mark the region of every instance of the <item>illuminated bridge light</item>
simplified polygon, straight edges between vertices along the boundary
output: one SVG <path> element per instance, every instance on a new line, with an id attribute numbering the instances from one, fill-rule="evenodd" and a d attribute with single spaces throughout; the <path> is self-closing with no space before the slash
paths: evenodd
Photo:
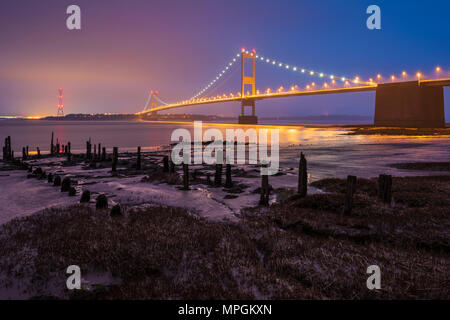
<path id="1" fill-rule="evenodd" d="M 270 61 L 270 59 L 267 59 L 266 62 L 269 63 Z"/>
<path id="2" fill-rule="evenodd" d="M 314 72 L 312 71 L 311 70 L 310 75 L 314 75 Z"/>
<path id="3" fill-rule="evenodd" d="M 293 71 L 297 71 L 297 67 L 293 67 Z"/>
<path id="4" fill-rule="evenodd" d="M 275 65 L 276 61 L 272 61 L 272 64 Z"/>
<path id="5" fill-rule="evenodd" d="M 310 85 L 307 85 L 306 88 L 308 91 L 310 89 Z"/>
<path id="6" fill-rule="evenodd" d="M 343 77 L 341 79 L 343 82 L 347 80 L 345 79 L 347 78 Z"/>
<path id="7" fill-rule="evenodd" d="M 312 87 L 315 87 L 316 84 L 314 83 L 316 82 L 312 82 L 311 86 L 312 84 Z"/>
<path id="8" fill-rule="evenodd" d="M 284 66 L 287 68 L 285 69 L 289 69 L 289 65 Z"/>
<path id="9" fill-rule="evenodd" d="M 305 69 L 301 69 L 301 72 L 304 73 L 305 73 Z"/>
<path id="10" fill-rule="evenodd" d="M 323 77 L 323 73 L 320 73 L 319 76 L 322 77 Z"/>
<path id="11" fill-rule="evenodd" d="M 332 75 L 331 74 L 330 79 L 334 79 L 334 76 Z"/>
<path id="12" fill-rule="evenodd" d="M 282 65 L 282 63 L 279 63 L 279 67 L 283 66 Z"/>

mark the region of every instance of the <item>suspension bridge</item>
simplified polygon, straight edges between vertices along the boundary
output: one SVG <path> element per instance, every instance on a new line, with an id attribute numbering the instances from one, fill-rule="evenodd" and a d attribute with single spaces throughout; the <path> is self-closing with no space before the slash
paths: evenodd
<path id="1" fill-rule="evenodd" d="M 257 124 L 258 120 L 255 111 L 256 101 L 268 99 L 316 95 L 372 91 L 376 92 L 374 125 L 379 126 L 425 127 L 445 127 L 443 86 L 450 86 L 450 78 L 439 78 L 440 68 L 436 68 L 437 77 L 433 79 L 427 79 L 419 72 L 414 75 L 414 80 L 407 79 L 406 72 L 403 72 L 401 77 L 390 76 L 389 82 L 384 82 L 381 75 L 377 75 L 376 79 L 362 80 L 358 77 L 350 78 L 311 70 L 306 68 L 288 64 L 257 54 L 255 50 L 250 52 L 243 49 L 220 72 L 215 78 L 191 98 L 173 103 L 167 103 L 160 99 L 157 91 L 152 90 L 143 110 L 135 114 L 143 116 L 155 114 L 159 111 L 209 104 L 232 102 L 241 102 L 241 112 L 239 116 L 239 124 Z M 296 85 L 285 89 L 281 87 L 275 90 L 268 89 L 261 91 L 256 89 L 255 72 L 256 62 L 260 62 L 295 73 L 316 77 L 324 82 L 320 84 L 313 82 L 301 87 Z M 211 93 L 219 89 L 222 83 L 227 80 L 224 76 L 232 70 L 240 62 L 241 76 L 241 87 L 238 93 L 211 95 Z M 250 73 L 246 72 L 246 64 L 249 60 L 251 64 Z M 245 110 L 251 107 L 251 113 L 246 115 Z"/>

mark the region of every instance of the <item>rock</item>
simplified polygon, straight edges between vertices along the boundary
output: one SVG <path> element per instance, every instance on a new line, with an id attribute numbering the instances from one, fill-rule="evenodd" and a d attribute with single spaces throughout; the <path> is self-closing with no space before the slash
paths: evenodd
<path id="1" fill-rule="evenodd" d="M 96 209 L 99 209 L 108 208 L 108 202 L 107 198 L 104 194 L 100 194 L 96 199 Z"/>
<path id="2" fill-rule="evenodd" d="M 71 181 L 69 177 L 65 177 L 62 181 L 61 186 L 61 192 L 68 192 L 70 189 L 71 185 Z"/>
<path id="3" fill-rule="evenodd" d="M 84 190 L 82 194 L 80 199 L 80 203 L 87 203 L 91 200 L 90 199 L 91 194 L 89 190 Z"/>
<path id="4" fill-rule="evenodd" d="M 120 205 L 116 204 L 118 205 L 113 206 L 110 212 L 110 216 L 113 217 L 122 216 L 121 208 Z"/>
<path id="5" fill-rule="evenodd" d="M 33 174 L 37 175 L 41 175 L 43 172 L 43 170 L 39 167 L 37 168 L 33 171 Z"/>
<path id="6" fill-rule="evenodd" d="M 261 192 L 261 187 L 258 187 L 258 188 L 252 191 L 252 193 L 256 194 L 260 194 Z M 268 187 L 270 192 L 272 192 L 274 190 L 272 186 L 272 185 L 269 184 Z"/>
<path id="7" fill-rule="evenodd" d="M 59 175 L 55 175 L 53 181 L 53 185 L 56 186 L 61 186 L 61 177 Z"/>
<path id="8" fill-rule="evenodd" d="M 51 173 L 49 173 L 47 177 L 48 182 L 51 183 L 53 182 L 53 174 Z"/>
<path id="9" fill-rule="evenodd" d="M 70 187 L 68 195 L 71 196 L 76 196 L 76 189 L 74 187 Z"/>
<path id="10" fill-rule="evenodd" d="M 239 196 L 235 195 L 228 194 L 224 196 L 224 199 L 234 199 L 239 198 L 237 197 Z"/>

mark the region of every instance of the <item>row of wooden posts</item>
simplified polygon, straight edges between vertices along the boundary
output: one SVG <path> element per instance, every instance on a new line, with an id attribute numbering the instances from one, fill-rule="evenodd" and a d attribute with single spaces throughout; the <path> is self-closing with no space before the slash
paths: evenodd
<path id="1" fill-rule="evenodd" d="M 392 176 L 383 174 L 378 177 L 378 197 L 385 203 L 390 204 L 392 200 Z M 306 197 L 308 180 L 307 173 L 307 162 L 303 153 L 300 154 L 297 195 L 301 198 Z M 353 197 L 356 190 L 356 185 L 357 177 L 350 174 L 347 178 L 347 188 L 344 207 L 344 213 L 351 214 L 353 206 Z M 86 160 L 95 160 L 106 161 L 106 147 L 101 148 L 101 143 L 94 145 L 94 151 L 92 154 L 92 145 L 90 138 L 86 143 Z M 269 175 L 262 175 L 261 182 L 260 205 L 269 205 L 270 188 L 269 185 Z M 71 161 L 71 144 L 69 141 L 61 150 L 58 140 L 56 146 L 54 144 L 54 136 L 52 131 L 51 146 L 51 154 L 60 153 L 62 149 L 68 157 L 68 161 Z M 14 160 L 14 153 L 11 147 L 11 137 L 8 136 L 5 140 L 5 145 L 3 148 L 3 160 Z M 214 186 L 222 186 L 222 178 L 223 164 L 215 164 Z M 175 173 L 175 164 L 169 160 L 169 156 L 163 156 L 163 172 L 170 173 Z M 183 164 L 183 190 L 189 190 L 189 164 Z M 231 171 L 231 164 L 226 164 L 226 173 L 225 187 L 230 189 L 233 185 Z M 118 147 L 113 147 L 112 162 L 112 172 L 117 172 L 118 156 Z M 136 166 L 137 170 L 141 170 L 141 146 L 137 147 L 137 155 Z M 28 146 L 23 148 L 23 160 L 28 159 Z M 209 174 L 206 175 L 207 184 L 211 185 L 211 178 Z M 37 153 L 40 157 L 40 151 L 37 147 Z"/>

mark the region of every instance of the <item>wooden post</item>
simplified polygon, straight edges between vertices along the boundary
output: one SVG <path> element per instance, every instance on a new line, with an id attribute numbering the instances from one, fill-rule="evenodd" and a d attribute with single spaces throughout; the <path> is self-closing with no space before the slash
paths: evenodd
<path id="1" fill-rule="evenodd" d="M 216 164 L 215 170 L 214 185 L 216 186 L 220 186 L 222 183 L 222 164 Z"/>
<path id="2" fill-rule="evenodd" d="M 26 156 L 29 157 L 29 146 L 26 146 Z"/>
<path id="3" fill-rule="evenodd" d="M 54 153 L 54 134 L 52 131 L 51 139 L 50 154 L 53 155 Z"/>
<path id="4" fill-rule="evenodd" d="M 307 174 L 307 162 L 305 157 L 303 153 L 301 153 L 300 157 L 299 166 L 298 187 L 298 194 L 302 197 L 306 197 L 307 193 L 307 179 L 308 181 Z"/>
<path id="5" fill-rule="evenodd" d="M 269 186 L 269 181 L 268 176 L 269 175 L 265 174 L 261 176 L 261 187 L 260 200 L 259 205 L 267 206 L 269 203 L 269 197 L 270 193 Z M 268 166 L 264 164 L 263 166 L 266 167 Z"/>
<path id="6" fill-rule="evenodd" d="M 68 142 L 67 147 L 67 161 L 70 162 L 71 162 L 71 142 Z"/>
<path id="7" fill-rule="evenodd" d="M 356 176 L 349 175 L 347 178 L 347 191 L 345 199 L 344 213 L 350 215 L 352 211 L 353 203 L 353 196 L 355 192 L 356 188 L 356 184 L 357 178 Z"/>
<path id="8" fill-rule="evenodd" d="M 88 159 L 92 159 L 92 147 L 91 138 L 89 138 L 88 145 L 89 147 L 88 152 L 89 156 Z"/>
<path id="9" fill-rule="evenodd" d="M 8 136 L 8 146 L 7 150 L 8 154 L 8 159 L 10 160 L 14 160 L 14 158 L 13 154 L 14 154 L 12 150 L 11 143 L 11 138 L 12 137 Z"/>
<path id="10" fill-rule="evenodd" d="M 169 165 L 170 163 L 169 172 L 169 173 L 174 174 L 175 172 L 175 164 L 171 159 Z"/>
<path id="11" fill-rule="evenodd" d="M 189 190 L 189 167 L 187 163 L 183 163 L 183 190 Z"/>
<path id="12" fill-rule="evenodd" d="M 113 147 L 113 151 L 112 166 L 112 171 L 115 172 L 116 172 L 117 168 L 118 156 L 118 147 Z"/>
<path id="13" fill-rule="evenodd" d="M 390 175 L 381 174 L 379 177 L 378 182 L 379 189 L 378 194 L 378 196 L 384 203 L 391 204 L 392 198 L 392 176 Z"/>
<path id="14" fill-rule="evenodd" d="M 93 157 L 95 160 L 97 153 L 97 149 L 96 151 L 97 146 L 98 145 L 94 144 L 94 148 Z"/>
<path id="15" fill-rule="evenodd" d="M 207 185 L 211 185 L 211 178 L 209 173 L 206 174 L 206 179 Z"/>
<path id="16" fill-rule="evenodd" d="M 37 157 L 40 158 L 41 154 L 40 153 L 40 149 L 41 148 L 37 147 Z"/>
<path id="17" fill-rule="evenodd" d="M 5 146 L 3 149 L 3 160 L 5 161 L 12 160 L 14 159 L 12 150 L 11 145 L 11 138 L 9 135 L 6 139 L 5 137 Z"/>
<path id="18" fill-rule="evenodd" d="M 137 153 L 137 159 L 136 168 L 137 170 L 141 170 L 141 148 L 142 147 L 138 146 Z"/>
<path id="19" fill-rule="evenodd" d="M 102 159 L 100 160 L 105 161 L 106 161 L 106 149 L 104 146 L 102 149 Z"/>
<path id="20" fill-rule="evenodd" d="M 23 147 L 22 152 L 22 159 L 25 160 L 27 159 L 26 154 L 26 149 L 27 148 Z"/>
<path id="21" fill-rule="evenodd" d="M 164 156 L 163 159 L 163 172 L 169 172 L 169 160 L 168 156 Z"/>
<path id="22" fill-rule="evenodd" d="M 5 144 L 3 148 L 3 160 L 8 160 L 7 157 L 8 159 L 7 152 L 7 138 L 5 138 Z"/>
<path id="23" fill-rule="evenodd" d="M 100 159 L 101 159 L 101 143 L 99 143 L 98 146 L 98 154 L 97 158 Z"/>
<path id="24" fill-rule="evenodd" d="M 225 187 L 227 188 L 231 188 L 233 186 L 231 172 L 231 164 L 226 164 L 226 178 Z"/>
<path id="25" fill-rule="evenodd" d="M 13 153 L 11 146 L 11 137 L 9 136 L 5 138 L 5 145 L 3 148 L 3 160 L 5 161 L 14 160 Z"/>

